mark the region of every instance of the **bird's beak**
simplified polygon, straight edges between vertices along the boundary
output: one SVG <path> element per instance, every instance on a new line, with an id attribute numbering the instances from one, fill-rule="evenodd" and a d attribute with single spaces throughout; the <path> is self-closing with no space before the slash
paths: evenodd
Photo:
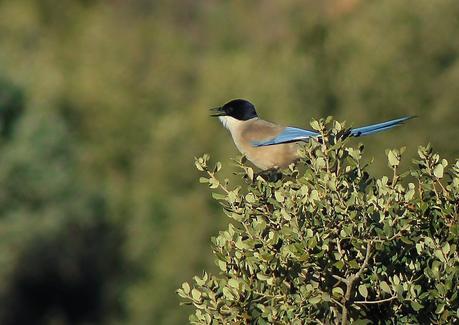
<path id="1" fill-rule="evenodd" d="M 215 107 L 217 108 L 213 108 L 209 110 L 213 113 L 211 113 L 210 116 L 214 117 L 223 116 L 227 115 L 225 111 L 221 108 L 223 107 Z"/>

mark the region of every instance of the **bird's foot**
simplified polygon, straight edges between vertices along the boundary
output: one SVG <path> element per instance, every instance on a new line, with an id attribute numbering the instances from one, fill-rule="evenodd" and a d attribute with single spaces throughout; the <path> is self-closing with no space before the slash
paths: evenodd
<path id="1" fill-rule="evenodd" d="M 273 169 L 264 170 L 255 174 L 254 176 L 254 180 L 255 179 L 259 176 L 265 180 L 269 182 L 275 182 L 281 179 L 282 178 L 282 174 L 279 169 L 275 168 L 271 168 Z"/>

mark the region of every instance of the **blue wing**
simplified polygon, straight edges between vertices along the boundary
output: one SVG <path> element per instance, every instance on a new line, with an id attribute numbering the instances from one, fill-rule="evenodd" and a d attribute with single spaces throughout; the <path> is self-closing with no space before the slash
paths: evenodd
<path id="1" fill-rule="evenodd" d="M 271 139 L 264 141 L 252 141 L 252 145 L 256 147 L 262 146 L 266 146 L 278 144 L 285 143 L 300 141 L 304 141 L 312 137 L 318 137 L 320 134 L 316 132 L 294 127 L 286 127 L 282 132 L 275 137 Z"/>
<path id="2" fill-rule="evenodd" d="M 301 141 L 306 141 L 311 138 L 320 136 L 318 132 L 292 127 L 286 127 L 280 134 L 273 138 L 265 141 L 253 141 L 252 144 L 255 147 L 274 145 L 278 144 Z M 402 124 L 406 121 L 413 118 L 413 116 L 408 116 L 380 123 L 358 128 L 352 129 L 350 131 L 350 135 L 355 137 L 364 136 L 387 130 L 394 127 L 398 126 Z"/>

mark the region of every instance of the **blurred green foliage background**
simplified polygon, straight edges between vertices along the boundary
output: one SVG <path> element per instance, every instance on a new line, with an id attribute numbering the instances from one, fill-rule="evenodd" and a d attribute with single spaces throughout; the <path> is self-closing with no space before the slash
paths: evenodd
<path id="1" fill-rule="evenodd" d="M 459 157 L 459 6 L 457 0 L 360 1 L 356 0 L 302 1 L 298 0 L 275 1 L 79 0 L 0 0 L 0 324 L 184 324 L 190 311 L 179 306 L 175 290 L 184 281 L 205 269 L 214 270 L 208 239 L 227 221 L 206 190 L 197 180 L 193 157 L 209 151 L 215 159 L 222 160 L 229 178 L 233 169 L 230 160 L 237 152 L 227 132 L 216 121 L 209 118 L 207 109 L 241 96 L 254 102 L 263 118 L 294 126 L 308 126 L 311 119 L 332 115 L 355 126 L 406 115 L 420 116 L 397 130 L 359 140 L 366 145 L 368 157 L 374 157 L 373 173 L 387 173 L 384 149 L 407 145 L 407 167 L 418 145 L 429 143 L 448 160 Z"/>

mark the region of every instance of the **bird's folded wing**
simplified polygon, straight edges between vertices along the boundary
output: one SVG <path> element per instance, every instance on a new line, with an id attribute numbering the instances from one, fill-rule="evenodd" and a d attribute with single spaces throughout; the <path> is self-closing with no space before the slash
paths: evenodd
<path id="1" fill-rule="evenodd" d="M 271 139 L 263 141 L 253 141 L 252 144 L 255 147 L 274 145 L 278 144 L 301 141 L 305 141 L 311 138 L 316 137 L 320 137 L 320 134 L 316 132 L 299 128 L 291 127 L 287 127 L 275 137 Z M 409 119 L 413 118 L 413 116 L 408 116 L 384 122 L 363 127 L 356 128 L 350 130 L 350 135 L 355 137 L 368 135 L 383 131 L 397 126 L 402 124 Z"/>
<path id="2" fill-rule="evenodd" d="M 358 137 L 359 136 L 363 136 L 372 134 L 386 130 L 402 124 L 406 121 L 415 117 L 411 116 L 406 116 L 408 117 L 404 117 L 384 122 L 367 126 L 353 129 L 351 129 L 351 135 L 354 136 Z"/>
<path id="3" fill-rule="evenodd" d="M 316 132 L 294 127 L 285 127 L 277 136 L 271 139 L 264 141 L 252 141 L 252 145 L 256 147 L 274 145 L 279 144 L 306 140 L 312 137 L 317 137 L 321 135 Z"/>

